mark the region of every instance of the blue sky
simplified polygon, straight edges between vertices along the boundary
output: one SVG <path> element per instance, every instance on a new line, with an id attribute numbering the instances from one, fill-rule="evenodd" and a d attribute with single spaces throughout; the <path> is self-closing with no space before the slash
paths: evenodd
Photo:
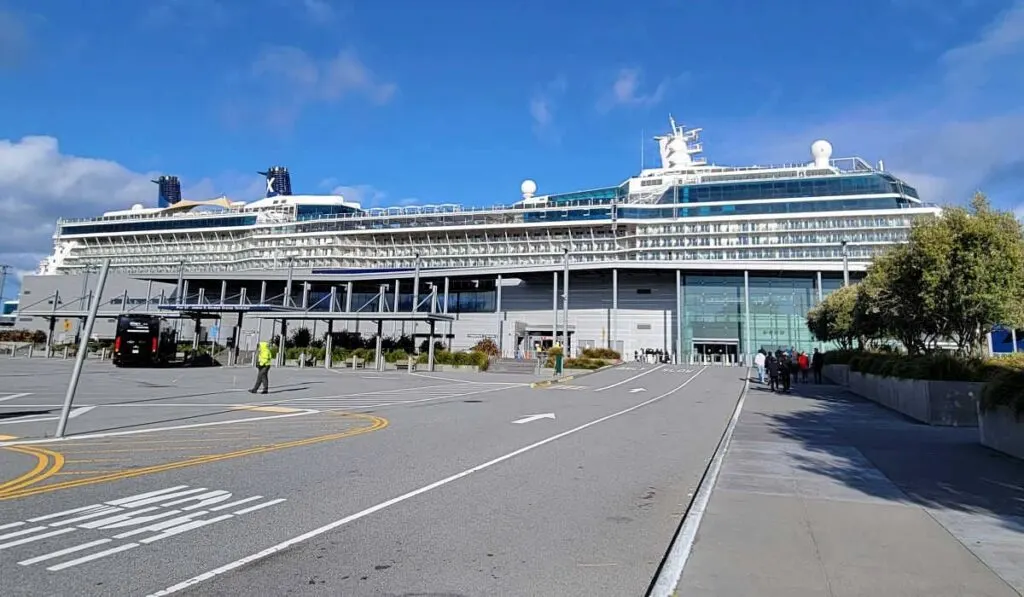
<path id="1" fill-rule="evenodd" d="M 836 156 L 860 155 L 905 176 L 936 202 L 961 201 L 979 187 L 1005 208 L 1023 206 L 1024 152 L 1021 148 L 1024 39 L 1024 0 L 862 0 L 858 3 L 648 0 L 643 2 L 526 0 L 516 2 L 305 0 L 107 0 L 101 3 L 71 3 L 58 0 L 0 0 L 0 216 L 22 222 L 0 242 L 0 259 L 24 272 L 49 251 L 54 217 L 155 202 L 154 173 L 178 174 L 191 199 L 223 193 L 248 200 L 264 188 L 254 172 L 274 163 L 290 166 L 295 192 L 340 191 L 367 204 L 456 202 L 483 205 L 515 201 L 521 179 L 534 177 L 543 193 L 616 184 L 639 169 L 641 138 L 664 132 L 669 112 L 688 125 L 702 126 L 708 161 L 730 164 L 805 161 L 810 142 L 821 136 L 832 141 Z M 648 165 L 655 165 L 656 145 L 647 143 Z"/>

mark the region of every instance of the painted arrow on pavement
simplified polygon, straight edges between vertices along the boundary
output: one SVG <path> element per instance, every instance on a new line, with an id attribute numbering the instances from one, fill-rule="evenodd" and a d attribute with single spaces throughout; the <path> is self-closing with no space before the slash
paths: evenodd
<path id="1" fill-rule="evenodd" d="M 513 421 L 514 424 L 523 424 L 542 419 L 552 419 L 552 420 L 556 418 L 554 413 L 547 413 L 541 414 L 530 415 L 517 420 Z"/>
<path id="2" fill-rule="evenodd" d="M 647 390 L 644 388 L 635 388 L 630 390 L 630 393 L 634 393 L 643 392 Z"/>

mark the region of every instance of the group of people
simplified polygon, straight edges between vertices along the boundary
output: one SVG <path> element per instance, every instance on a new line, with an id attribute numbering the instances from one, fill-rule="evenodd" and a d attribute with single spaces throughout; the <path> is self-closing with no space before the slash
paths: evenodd
<path id="1" fill-rule="evenodd" d="M 796 352 L 791 349 L 787 350 L 776 350 L 773 354 L 761 348 L 755 358 L 755 364 L 758 370 L 759 383 L 768 383 L 771 392 L 789 392 L 792 383 L 796 383 L 798 378 L 805 384 L 808 380 L 808 370 L 813 371 L 815 384 L 822 384 L 822 372 L 824 364 L 824 355 L 818 349 L 814 349 L 813 354 L 809 356 L 806 352 Z"/>

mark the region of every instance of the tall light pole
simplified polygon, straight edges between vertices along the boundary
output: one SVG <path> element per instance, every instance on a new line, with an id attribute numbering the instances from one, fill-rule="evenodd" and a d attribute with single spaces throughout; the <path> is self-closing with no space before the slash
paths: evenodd
<path id="1" fill-rule="evenodd" d="M 283 304 L 287 308 L 291 300 L 294 264 L 294 258 L 291 256 L 286 256 L 286 260 L 288 264 L 288 274 L 286 283 L 285 296 Z"/>
<path id="2" fill-rule="evenodd" d="M 849 286 L 849 275 L 848 252 L 848 239 L 844 237 L 841 242 L 841 248 L 843 260 L 843 265 L 844 287 Z"/>
<path id="3" fill-rule="evenodd" d="M 569 358 L 569 327 L 568 318 L 569 308 L 568 304 L 569 296 L 569 248 L 564 248 L 563 267 L 563 327 L 564 333 L 563 338 L 564 342 L 563 347 L 563 358 Z"/>

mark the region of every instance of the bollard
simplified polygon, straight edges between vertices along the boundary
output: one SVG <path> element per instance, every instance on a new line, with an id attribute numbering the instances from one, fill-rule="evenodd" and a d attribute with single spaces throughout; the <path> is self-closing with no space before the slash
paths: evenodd
<path id="1" fill-rule="evenodd" d="M 34 344 L 31 344 L 29 347 L 28 353 L 28 357 L 30 360 L 33 356 L 34 352 Z"/>
<path id="2" fill-rule="evenodd" d="M 106 350 L 105 348 L 101 348 L 100 355 L 100 360 L 106 360 Z"/>
<path id="3" fill-rule="evenodd" d="M 357 366 L 357 358 L 358 357 L 354 356 L 352 358 L 352 366 L 353 370 L 355 370 Z"/>
<path id="4" fill-rule="evenodd" d="M 413 373 L 414 359 L 410 358 L 409 358 L 407 360 L 407 369 L 409 373 Z"/>
<path id="5" fill-rule="evenodd" d="M 66 344 L 63 349 L 63 357 L 62 357 L 65 361 L 68 357 L 69 351 L 69 348 Z"/>
<path id="6" fill-rule="evenodd" d="M 304 351 L 300 353 L 299 368 L 304 368 L 305 366 L 306 354 Z"/>
<path id="7" fill-rule="evenodd" d="M 254 369 L 257 366 L 256 353 L 254 352 L 251 356 L 251 365 Z"/>

